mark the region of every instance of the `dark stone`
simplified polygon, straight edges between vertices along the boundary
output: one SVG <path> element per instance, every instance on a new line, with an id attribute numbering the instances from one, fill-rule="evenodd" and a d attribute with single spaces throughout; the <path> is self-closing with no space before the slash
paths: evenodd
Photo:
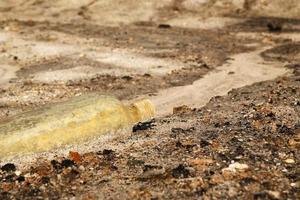
<path id="1" fill-rule="evenodd" d="M 6 164 L 0 168 L 2 169 L 0 170 L 8 172 L 16 171 L 16 166 L 12 163 L 8 163 Z"/>
<path id="2" fill-rule="evenodd" d="M 155 121 L 153 118 L 152 120 L 145 122 L 140 122 L 133 127 L 132 132 L 136 132 L 140 130 L 144 130 L 151 129 L 154 125 L 155 127 L 154 123 Z"/>
<path id="3" fill-rule="evenodd" d="M 267 197 L 267 193 L 264 191 L 260 192 L 255 192 L 253 195 L 254 199 L 258 199 L 263 198 L 265 199 Z"/>
<path id="4" fill-rule="evenodd" d="M 14 175 L 10 175 L 6 176 L 4 180 L 6 181 L 4 182 L 13 182 L 14 180 Z"/>
<path id="5" fill-rule="evenodd" d="M 51 164 L 53 168 L 57 170 L 61 169 L 61 166 L 59 162 L 55 160 L 51 160 Z"/>
<path id="6" fill-rule="evenodd" d="M 241 143 L 237 137 L 232 137 L 229 142 L 232 146 L 241 145 L 242 141 Z"/>
<path id="7" fill-rule="evenodd" d="M 105 159 L 108 160 L 113 160 L 115 158 L 115 154 L 113 150 L 109 149 L 104 149 L 102 153 Z"/>
<path id="8" fill-rule="evenodd" d="M 127 165 L 131 167 L 139 166 L 143 166 L 145 163 L 145 161 L 141 160 L 140 160 L 133 158 L 134 159 L 130 159 L 127 161 Z"/>
<path id="9" fill-rule="evenodd" d="M 125 76 L 124 76 L 121 78 L 127 81 L 129 81 L 133 79 L 133 77 L 127 75 Z"/>
<path id="10" fill-rule="evenodd" d="M 218 128 L 221 127 L 220 122 L 219 124 L 218 122 L 214 124 L 214 127 Z"/>
<path id="11" fill-rule="evenodd" d="M 69 159 L 64 159 L 61 164 L 61 166 L 67 168 L 67 167 L 71 167 L 75 165 L 75 162 Z"/>
<path id="12" fill-rule="evenodd" d="M 167 24 L 160 24 L 159 23 L 158 28 L 161 28 L 166 29 L 171 28 L 171 25 Z"/>
<path id="13" fill-rule="evenodd" d="M 293 135 L 293 133 L 292 129 L 288 127 L 285 125 L 277 125 L 278 129 L 278 132 L 281 133 L 285 134 L 286 135 Z"/>
<path id="14" fill-rule="evenodd" d="M 235 150 L 234 153 L 236 156 L 243 155 L 244 155 L 245 151 L 246 151 L 243 147 L 239 145 Z"/>
<path id="15" fill-rule="evenodd" d="M 180 164 L 180 165 L 172 170 L 172 176 L 175 178 L 186 178 L 190 176 L 190 171 L 187 169 L 186 168 L 184 165 Z"/>
<path id="16" fill-rule="evenodd" d="M 282 24 L 273 22 L 274 23 L 271 22 L 267 24 L 268 30 L 271 32 L 278 32 L 282 31 Z"/>
<path id="17" fill-rule="evenodd" d="M 40 192 L 40 190 L 36 188 L 34 188 L 29 191 L 28 196 L 38 196 Z"/>
<path id="18" fill-rule="evenodd" d="M 200 147 L 203 148 L 211 144 L 210 142 L 204 139 L 201 139 L 200 143 Z"/>
<path id="19" fill-rule="evenodd" d="M 227 122 L 224 123 L 224 126 L 228 126 L 232 124 L 231 123 L 227 121 Z"/>
<path id="20" fill-rule="evenodd" d="M 20 184 L 20 182 L 24 182 L 25 181 L 25 177 L 21 175 L 22 176 L 20 176 L 16 179 Z"/>
<path id="21" fill-rule="evenodd" d="M 66 176 L 66 178 L 70 181 L 72 181 L 78 177 L 79 173 L 77 170 L 72 169 Z"/>
<path id="22" fill-rule="evenodd" d="M 154 169 L 162 169 L 163 167 L 159 165 L 146 164 L 146 166 L 145 164 L 143 170 L 144 172 Z"/>
<path id="23" fill-rule="evenodd" d="M 41 179 L 42 184 L 48 184 L 50 182 L 50 178 L 47 176 L 43 176 Z"/>
<path id="24" fill-rule="evenodd" d="M 196 190 L 195 194 L 199 197 L 203 196 L 204 194 L 207 190 L 203 188 L 200 188 Z"/>

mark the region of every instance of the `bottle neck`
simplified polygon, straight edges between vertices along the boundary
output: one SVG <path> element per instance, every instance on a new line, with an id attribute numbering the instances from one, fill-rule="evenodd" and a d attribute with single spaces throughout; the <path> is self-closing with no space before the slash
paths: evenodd
<path id="1" fill-rule="evenodd" d="M 154 117 L 155 112 L 155 108 L 153 104 L 150 100 L 144 99 L 145 100 L 140 100 L 133 103 L 127 106 L 129 112 L 132 120 L 135 123 L 148 120 Z"/>

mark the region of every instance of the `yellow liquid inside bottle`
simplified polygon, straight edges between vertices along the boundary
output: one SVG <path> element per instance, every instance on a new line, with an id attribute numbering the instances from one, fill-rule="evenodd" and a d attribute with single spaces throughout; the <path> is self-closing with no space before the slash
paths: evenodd
<path id="1" fill-rule="evenodd" d="M 148 100 L 141 100 L 129 105 L 125 105 L 114 97 L 97 95 L 96 94 L 78 97 L 75 97 L 67 101 L 48 106 L 34 111 L 23 113 L 0 123 L 0 157 L 2 157 L 24 153 L 45 151 L 65 145 L 76 143 L 83 142 L 93 137 L 105 134 L 121 129 L 129 128 L 138 122 L 150 119 L 154 116 L 154 105 Z"/>

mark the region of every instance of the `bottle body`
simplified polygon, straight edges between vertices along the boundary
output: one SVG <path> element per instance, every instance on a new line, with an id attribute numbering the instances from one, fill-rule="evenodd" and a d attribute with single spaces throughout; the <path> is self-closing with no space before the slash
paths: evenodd
<path id="1" fill-rule="evenodd" d="M 83 142 L 90 138 L 111 132 L 121 129 L 127 128 L 140 121 L 150 119 L 154 114 L 154 106 L 147 100 L 143 100 L 135 103 L 128 106 L 124 105 L 114 97 L 95 95 L 76 97 L 64 102 L 48 106 L 37 110 L 24 113 L 17 116 L 0 124 L 0 157 L 22 153 L 37 152 L 45 151 L 54 148 L 69 144 Z"/>

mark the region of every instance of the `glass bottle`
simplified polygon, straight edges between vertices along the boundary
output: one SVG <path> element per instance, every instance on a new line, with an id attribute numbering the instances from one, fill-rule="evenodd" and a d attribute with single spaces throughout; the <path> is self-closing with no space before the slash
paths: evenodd
<path id="1" fill-rule="evenodd" d="M 154 105 L 148 100 L 141 100 L 125 106 L 121 101 L 113 97 L 93 94 L 72 98 L 67 101 L 47 106 L 42 108 L 17 115 L 0 123 L 0 157 L 8 156 L 23 153 L 36 152 L 40 152 L 70 144 L 84 142 L 88 139 L 131 127 L 138 122 L 148 120 L 154 116 Z"/>

